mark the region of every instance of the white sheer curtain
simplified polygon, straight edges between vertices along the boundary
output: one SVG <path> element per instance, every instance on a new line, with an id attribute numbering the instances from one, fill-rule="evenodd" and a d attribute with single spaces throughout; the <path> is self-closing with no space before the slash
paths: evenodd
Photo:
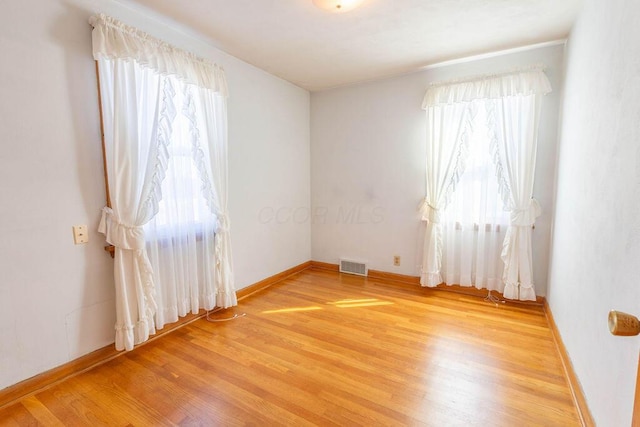
<path id="1" fill-rule="evenodd" d="M 427 222 L 426 226 L 423 253 L 423 263 L 420 282 L 422 286 L 436 286 L 442 282 L 441 270 L 442 258 L 442 233 L 441 216 L 442 210 L 446 207 L 460 177 L 464 170 L 473 113 L 472 103 L 453 103 L 447 104 L 424 105 L 428 120 L 427 138 L 426 179 L 426 196 L 421 206 L 422 220 Z"/>
<path id="2" fill-rule="evenodd" d="M 218 227 L 215 244 L 216 262 L 216 281 L 217 285 L 216 302 L 217 307 L 229 307 L 237 304 L 231 260 L 232 260 L 228 206 L 228 176 L 227 153 L 228 148 L 227 129 L 227 115 L 226 98 L 219 93 L 199 87 L 194 98 L 199 111 L 215 111 L 217 114 L 207 114 L 200 118 L 206 124 L 205 128 L 206 132 L 202 135 L 203 141 L 197 154 L 198 163 L 202 165 L 201 169 L 211 176 L 213 185 L 209 190 L 208 204 L 211 211 L 218 220 Z"/>
<path id="3" fill-rule="evenodd" d="M 442 274 L 445 283 L 485 288 L 502 292 L 503 288 L 502 281 L 503 263 L 500 256 L 503 242 L 509 222 L 509 215 L 504 209 L 499 193 L 495 170 L 490 151 L 490 133 L 486 123 L 486 109 L 481 101 L 474 101 L 479 107 L 473 123 L 473 130 L 469 139 L 469 152 L 466 163 L 466 167 L 443 215 L 443 251 Z"/>
<path id="4" fill-rule="evenodd" d="M 144 227 L 147 251 L 153 268 L 158 309 L 156 313 L 156 326 L 160 329 L 167 323 L 176 322 L 180 316 L 184 316 L 190 312 L 197 313 L 201 307 L 208 310 L 215 306 L 215 235 L 217 228 L 217 221 L 208 208 L 203 190 L 201 175 L 194 160 L 194 153 L 198 148 L 197 136 L 198 132 L 197 123 L 187 118 L 193 114 L 188 99 L 184 94 L 189 90 L 188 86 L 174 79 L 177 90 L 173 95 L 176 105 L 181 106 L 173 122 L 172 137 L 168 149 L 168 158 L 166 174 L 161 186 L 162 198 L 159 204 L 158 214 Z M 210 183 L 208 175 L 204 181 Z"/>
<path id="5" fill-rule="evenodd" d="M 105 154 L 112 206 L 104 209 L 100 228 L 109 243 L 115 246 L 116 320 L 116 348 L 129 350 L 155 333 L 155 329 L 191 311 L 196 312 L 201 308 L 211 309 L 218 301 L 225 307 L 237 304 L 233 288 L 230 252 L 217 250 L 219 240 L 229 242 L 227 211 L 219 208 L 226 199 L 226 179 L 218 193 L 211 190 L 218 186 L 213 170 L 222 164 L 226 173 L 226 152 L 226 104 L 209 105 L 194 102 L 190 91 L 196 89 L 213 97 L 226 98 L 226 85 L 223 71 L 216 66 L 103 15 L 92 17 L 94 55 L 99 69 L 104 131 Z M 216 117 L 217 130 L 208 129 L 210 116 Z M 224 267 L 226 280 L 220 280 L 220 265 Z M 215 234 L 218 229 L 223 230 L 221 239 Z M 215 153 L 205 157 L 204 151 Z M 212 107 L 224 109 L 216 112 Z"/>
<path id="6" fill-rule="evenodd" d="M 538 203 L 533 197 L 534 174 L 536 161 L 538 126 L 542 96 L 542 92 L 517 94 L 487 101 L 488 115 L 488 124 L 495 134 L 491 145 L 503 200 L 510 213 L 510 223 L 504 243 L 502 254 L 504 265 L 503 281 L 505 285 L 504 298 L 527 300 L 535 300 L 536 296 L 533 282 L 532 239 L 532 226 L 542 211 Z"/>
<path id="7" fill-rule="evenodd" d="M 446 246 L 447 254 L 445 261 L 447 284 L 468 284 L 500 290 L 504 285 L 504 294 L 506 298 L 536 299 L 532 281 L 531 227 L 540 212 L 539 204 L 532 198 L 538 121 L 541 97 L 552 90 L 541 66 L 525 70 L 432 85 L 426 92 L 422 107 L 428 110 L 443 106 L 456 106 L 461 109 L 482 103 L 485 109 L 489 140 L 482 143 L 489 149 L 493 160 L 497 183 L 490 183 L 493 189 L 479 187 L 466 194 L 458 194 L 455 203 L 475 204 L 474 199 L 483 200 L 483 191 L 488 198 L 486 207 L 493 211 L 496 188 L 501 196 L 503 206 L 510 213 L 509 224 L 502 246 L 501 255 L 504 265 L 501 283 L 496 283 L 496 266 L 493 260 L 497 259 L 496 239 L 503 233 L 504 219 L 499 219 L 499 212 L 489 215 L 486 209 L 480 211 L 495 218 L 470 218 L 457 220 L 451 213 L 447 218 L 445 242 L 432 242 L 434 234 L 442 236 L 441 230 L 437 233 L 431 232 L 428 222 L 423 260 L 422 286 L 434 286 L 441 278 L 440 247 Z M 434 209 L 425 209 L 429 204 L 431 188 L 439 175 L 439 166 L 430 160 L 433 132 L 444 123 L 428 113 L 428 146 L 426 196 L 423 208 L 423 220 L 434 215 L 438 229 L 443 205 L 432 205 Z M 462 127 L 475 130 L 478 126 L 468 126 L 464 119 L 450 124 L 449 134 Z M 449 151 L 457 148 L 453 140 L 448 138 Z M 461 166 L 460 175 L 466 169 Z M 474 230 L 469 227 L 472 221 Z M 458 179 L 450 181 L 458 183 Z"/>

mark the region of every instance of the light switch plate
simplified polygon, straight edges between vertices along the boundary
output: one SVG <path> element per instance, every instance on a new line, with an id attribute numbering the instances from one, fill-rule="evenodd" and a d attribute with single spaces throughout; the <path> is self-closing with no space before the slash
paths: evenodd
<path id="1" fill-rule="evenodd" d="M 74 242 L 77 246 L 77 244 L 81 244 L 89 242 L 87 227 L 86 225 L 77 225 L 73 227 Z"/>

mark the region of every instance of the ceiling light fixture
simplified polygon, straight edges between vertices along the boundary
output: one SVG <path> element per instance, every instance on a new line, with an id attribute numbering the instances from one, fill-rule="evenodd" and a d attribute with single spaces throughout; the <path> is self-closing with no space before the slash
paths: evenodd
<path id="1" fill-rule="evenodd" d="M 365 0 L 312 0 L 314 5 L 321 9 L 331 12 L 338 13 L 342 13 L 347 12 L 354 9 L 360 5 Z"/>

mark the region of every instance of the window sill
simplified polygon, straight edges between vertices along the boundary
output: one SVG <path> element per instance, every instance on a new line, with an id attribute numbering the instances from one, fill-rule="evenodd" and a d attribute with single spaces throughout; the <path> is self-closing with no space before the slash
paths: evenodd
<path id="1" fill-rule="evenodd" d="M 113 245 L 108 245 L 104 247 L 104 250 L 109 253 L 112 258 L 115 258 L 115 246 Z M 203 239 L 203 234 L 202 232 L 198 232 L 197 234 L 196 232 L 196 240 L 198 241 L 202 241 Z M 165 243 L 169 241 L 169 238 L 165 238 L 163 239 L 159 239 L 158 241 L 160 244 Z"/>
<path id="2" fill-rule="evenodd" d="M 500 232 L 504 227 L 505 231 L 509 226 L 506 224 L 485 224 L 484 227 L 486 232 Z M 461 222 L 456 222 L 454 228 L 457 232 L 463 230 L 463 226 Z M 480 227 L 479 223 L 475 223 L 471 225 L 473 226 L 473 231 L 479 231 Z M 535 223 L 530 227 L 535 230 Z"/>

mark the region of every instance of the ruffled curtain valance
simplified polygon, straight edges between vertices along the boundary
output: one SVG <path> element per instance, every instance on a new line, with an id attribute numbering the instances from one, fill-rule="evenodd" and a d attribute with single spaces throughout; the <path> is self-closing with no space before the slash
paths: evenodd
<path id="1" fill-rule="evenodd" d="M 217 65 L 202 58 L 157 39 L 142 31 L 103 14 L 98 14 L 90 18 L 89 22 L 94 27 L 92 36 L 93 44 L 93 55 L 95 60 L 104 59 L 130 59 L 134 60 L 144 67 L 148 67 L 164 75 L 169 74 L 174 75 L 184 82 L 192 84 L 217 92 L 226 97 L 228 93 L 225 75 L 223 69 Z"/>
<path id="2" fill-rule="evenodd" d="M 498 99 L 511 96 L 542 95 L 549 93 L 553 90 L 541 66 L 532 69 L 470 79 L 437 83 L 432 84 L 427 90 L 421 108 L 426 109 L 430 106 L 469 102 L 479 99 Z"/>

